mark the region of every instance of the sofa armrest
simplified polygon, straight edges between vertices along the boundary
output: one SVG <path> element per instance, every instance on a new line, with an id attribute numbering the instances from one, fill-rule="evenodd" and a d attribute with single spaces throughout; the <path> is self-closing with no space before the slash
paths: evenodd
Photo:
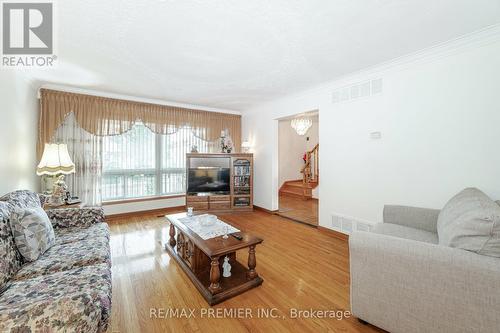
<path id="1" fill-rule="evenodd" d="M 353 232 L 349 237 L 351 274 L 351 304 L 353 315 L 391 332 L 469 332 L 475 329 L 486 332 L 497 331 L 500 326 L 500 292 L 500 259 L 476 254 L 468 251 L 379 234 L 363 232 Z"/>
<path id="2" fill-rule="evenodd" d="M 54 209 L 50 209 L 46 211 L 48 216 L 52 223 L 55 228 L 78 227 L 88 227 L 93 224 L 103 222 L 105 221 L 104 212 L 102 207 L 84 207 L 82 208 L 74 208 Z"/>
<path id="3" fill-rule="evenodd" d="M 396 224 L 406 226 L 431 232 L 437 233 L 437 222 L 440 211 L 441 210 L 406 206 L 392 205 L 385 205 L 383 212 L 383 222 L 386 223 Z"/>

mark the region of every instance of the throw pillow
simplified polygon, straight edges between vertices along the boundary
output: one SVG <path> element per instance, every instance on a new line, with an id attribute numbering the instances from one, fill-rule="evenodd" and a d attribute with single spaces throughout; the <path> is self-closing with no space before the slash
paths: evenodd
<path id="1" fill-rule="evenodd" d="M 467 188 L 456 195 L 447 203 L 441 211 L 438 218 L 437 227 L 439 239 L 439 244 L 471 251 L 483 255 L 496 257 L 500 257 L 500 206 L 481 191 L 475 188 Z"/>
<path id="2" fill-rule="evenodd" d="M 10 222 L 12 231 L 17 248 L 26 261 L 33 261 L 35 260 L 55 243 L 55 237 L 52 225 L 45 211 L 40 207 L 33 208 L 17 208 L 11 213 Z"/>

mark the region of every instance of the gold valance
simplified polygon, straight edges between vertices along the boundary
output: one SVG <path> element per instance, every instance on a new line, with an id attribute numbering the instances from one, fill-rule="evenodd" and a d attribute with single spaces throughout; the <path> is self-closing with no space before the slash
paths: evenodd
<path id="1" fill-rule="evenodd" d="M 79 126 L 88 132 L 100 136 L 118 135 L 130 130 L 135 122 L 141 121 L 152 131 L 159 134 L 172 134 L 182 127 L 190 127 L 195 135 L 204 140 L 213 141 L 220 137 L 221 131 L 226 130 L 231 137 L 238 152 L 241 142 L 241 115 L 213 112 L 170 106 L 117 99 L 45 89 L 41 89 L 39 127 L 39 136 L 37 146 L 38 159 L 40 158 L 45 143 L 51 142 L 56 131 L 70 113 L 73 113 Z"/>

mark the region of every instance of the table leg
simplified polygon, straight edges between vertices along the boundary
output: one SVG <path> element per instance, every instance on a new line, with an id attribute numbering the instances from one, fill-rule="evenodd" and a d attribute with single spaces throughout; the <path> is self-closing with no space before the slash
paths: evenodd
<path id="1" fill-rule="evenodd" d="M 174 225 L 171 222 L 169 232 L 170 238 L 169 243 L 171 247 L 175 247 L 176 243 L 175 236 L 176 233 Z"/>
<path id="2" fill-rule="evenodd" d="M 214 293 L 220 289 L 219 278 L 220 280 L 219 262 L 219 258 L 217 257 L 213 257 L 215 258 L 211 258 L 210 279 L 211 284 L 210 282 L 209 290 L 213 293 Z"/>
<path id="3" fill-rule="evenodd" d="M 248 262 L 248 266 L 249 270 L 247 272 L 247 279 L 250 280 L 251 280 L 257 277 L 258 275 L 255 269 L 256 265 L 255 246 L 250 246 L 249 249 Z"/>

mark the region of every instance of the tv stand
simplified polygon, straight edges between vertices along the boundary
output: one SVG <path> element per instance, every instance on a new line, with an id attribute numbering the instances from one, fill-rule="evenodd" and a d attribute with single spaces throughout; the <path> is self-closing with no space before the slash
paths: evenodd
<path id="1" fill-rule="evenodd" d="M 186 156 L 186 162 L 187 170 L 192 167 L 201 167 L 205 162 L 208 166 L 212 165 L 215 159 L 227 158 L 230 166 L 230 189 L 229 193 L 206 192 L 196 193 L 186 193 L 186 207 L 193 207 L 195 211 L 212 212 L 222 212 L 249 211 L 253 210 L 253 154 L 245 153 L 230 153 L 232 154 L 222 153 L 208 154 L 202 153 L 188 153 Z M 187 180 L 189 189 L 189 175 Z"/>

